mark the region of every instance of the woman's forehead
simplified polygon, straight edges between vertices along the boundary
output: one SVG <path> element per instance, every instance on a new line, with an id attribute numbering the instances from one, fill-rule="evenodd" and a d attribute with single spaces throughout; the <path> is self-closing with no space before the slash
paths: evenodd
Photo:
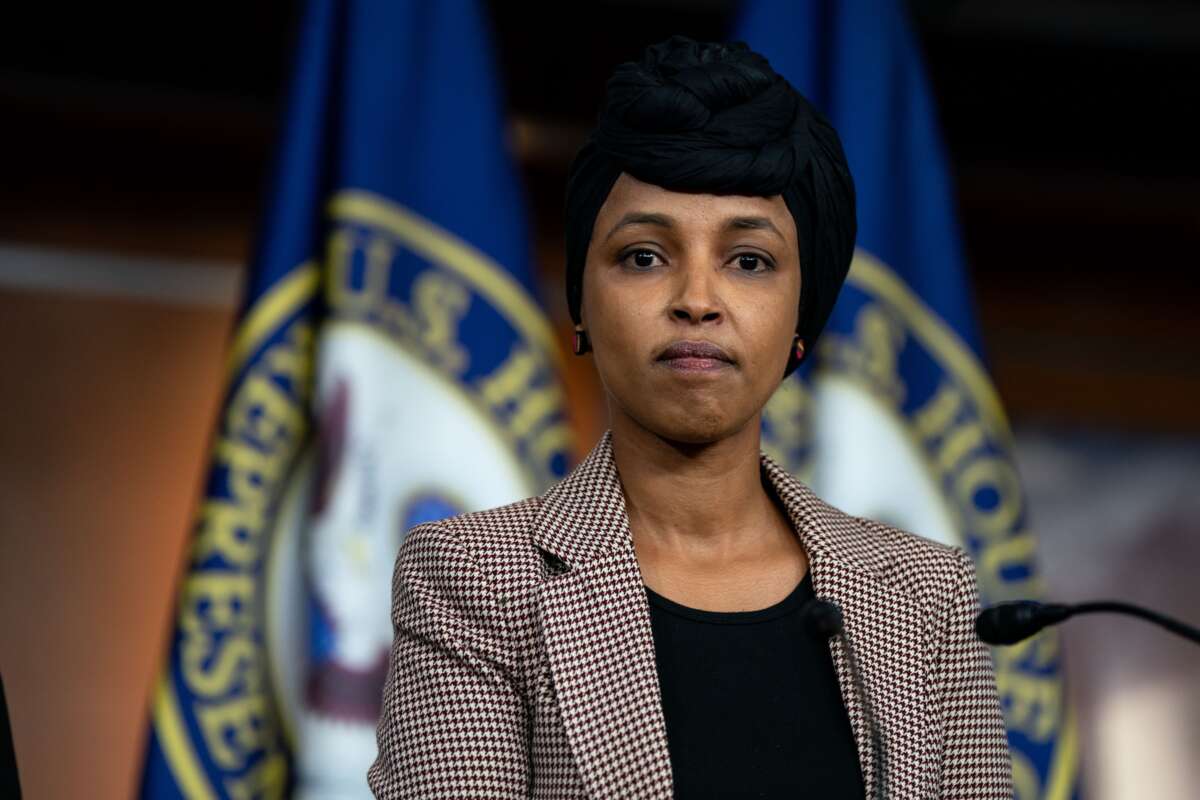
<path id="1" fill-rule="evenodd" d="M 657 210 L 674 209 L 701 211 L 717 208 L 725 211 L 744 210 L 756 210 L 758 214 L 772 212 L 787 216 L 789 212 L 781 194 L 768 197 L 751 195 L 731 195 L 673 191 L 652 183 L 642 181 L 622 171 L 614 184 L 601 210 L 601 215 L 607 209 L 635 204 L 652 204 L 662 207 Z M 621 208 L 622 213 L 629 209 Z"/>
<path id="2" fill-rule="evenodd" d="M 724 195 L 674 191 L 640 180 L 623 171 L 614 184 L 595 220 L 594 235 L 603 240 L 613 233 L 616 227 L 647 215 L 665 218 L 680 228 L 704 228 L 712 226 L 717 230 L 730 220 L 736 218 L 748 219 L 765 218 L 775 230 L 781 233 L 788 242 L 794 245 L 795 230 L 789 209 L 782 196 Z"/>

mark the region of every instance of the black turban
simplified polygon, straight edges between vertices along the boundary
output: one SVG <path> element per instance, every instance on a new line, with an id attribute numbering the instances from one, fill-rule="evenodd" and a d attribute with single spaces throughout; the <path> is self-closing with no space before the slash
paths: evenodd
<path id="1" fill-rule="evenodd" d="M 609 80 L 596 126 L 570 166 L 566 196 L 567 300 L 572 319 L 579 324 L 584 263 L 596 216 L 621 172 L 672 191 L 763 196 L 782 195 L 795 222 L 799 245 L 802 287 L 797 330 L 810 352 L 827 320 L 851 262 L 857 229 L 854 186 L 838 135 L 826 118 L 743 42 L 700 43 L 679 34 L 646 49 L 640 61 L 620 64 Z M 799 363 L 793 352 L 784 375 L 790 374 Z"/>

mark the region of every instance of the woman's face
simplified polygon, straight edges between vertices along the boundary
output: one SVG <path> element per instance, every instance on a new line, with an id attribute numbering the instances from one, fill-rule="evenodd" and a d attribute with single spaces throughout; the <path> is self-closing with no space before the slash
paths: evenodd
<path id="1" fill-rule="evenodd" d="M 799 252 L 795 225 L 782 196 L 762 197 L 682 193 L 670 191 L 622 173 L 597 215 L 589 246 L 583 279 L 581 318 L 592 346 L 596 367 L 609 396 L 613 413 L 626 415 L 643 427 L 673 442 L 704 443 L 726 438 L 753 421 L 781 381 L 795 337 L 800 291 Z"/>

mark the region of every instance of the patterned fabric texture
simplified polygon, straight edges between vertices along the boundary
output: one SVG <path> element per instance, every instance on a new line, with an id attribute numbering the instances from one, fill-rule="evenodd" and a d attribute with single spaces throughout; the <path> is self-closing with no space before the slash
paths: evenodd
<path id="1" fill-rule="evenodd" d="M 378 734 L 379 756 L 368 772 L 369 785 L 378 798 L 671 798 L 673 787 L 650 616 L 608 432 L 579 466 L 544 495 L 414 527 L 401 545 L 394 572 L 392 613 L 395 635 Z M 761 466 L 784 505 L 808 555 L 816 595 L 840 605 L 884 743 L 887 798 L 1012 798 L 1011 764 L 990 654 L 973 632 L 979 603 L 973 563 L 965 551 L 834 509 L 764 454 Z M 842 695 L 855 735 L 868 798 L 875 796 L 877 781 L 869 727 L 842 647 L 830 642 Z"/>

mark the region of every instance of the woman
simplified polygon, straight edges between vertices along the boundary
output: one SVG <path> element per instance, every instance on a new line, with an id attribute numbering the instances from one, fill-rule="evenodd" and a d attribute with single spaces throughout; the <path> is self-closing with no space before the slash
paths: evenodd
<path id="1" fill-rule="evenodd" d="M 612 427 L 573 473 L 540 497 L 418 526 L 409 533 L 396 560 L 393 606 L 395 638 L 370 786 L 379 797 L 772 797 L 1011 798 L 1011 769 L 990 656 L 972 632 L 978 603 L 973 566 L 965 552 L 830 507 L 760 451 L 760 411 L 780 382 L 810 352 L 849 268 L 855 237 L 854 190 L 838 137 L 825 119 L 745 44 L 702 44 L 676 35 L 612 76 L 597 127 L 573 164 L 567 195 L 568 302 L 576 325 L 575 353 L 591 353 L 607 394 Z M 817 622 L 818 597 L 840 607 L 847 641 Z"/>

